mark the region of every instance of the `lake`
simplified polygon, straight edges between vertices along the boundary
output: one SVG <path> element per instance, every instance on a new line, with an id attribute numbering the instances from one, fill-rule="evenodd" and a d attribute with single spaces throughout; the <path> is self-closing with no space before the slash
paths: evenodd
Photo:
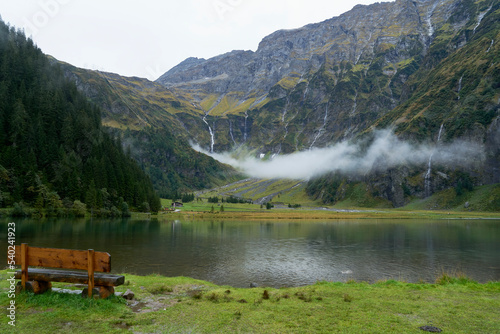
<path id="1" fill-rule="evenodd" d="M 93 249 L 111 253 L 113 273 L 130 273 L 143 275 L 158 273 L 167 276 L 185 276 L 237 287 L 248 287 L 250 283 L 273 287 L 309 285 L 321 280 L 345 282 L 351 279 L 371 282 L 387 279 L 405 280 L 411 282 L 422 280 L 432 282 L 443 272 L 462 272 L 478 282 L 500 281 L 500 220 L 407 220 L 375 219 L 323 221 L 192 221 L 135 220 L 57 219 L 38 220 L 5 218 L 0 220 L 0 238 L 5 255 L 8 222 L 16 222 L 16 245 L 25 242 L 32 246 L 79 249 Z M 2 257 L 0 265 L 6 266 L 6 258 Z"/>

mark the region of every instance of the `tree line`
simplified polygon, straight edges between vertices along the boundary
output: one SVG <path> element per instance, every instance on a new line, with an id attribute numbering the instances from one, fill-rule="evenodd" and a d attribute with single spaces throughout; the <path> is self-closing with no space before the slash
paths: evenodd
<path id="1" fill-rule="evenodd" d="M 157 211 L 160 207 L 160 200 L 153 188 L 151 181 L 129 154 L 123 152 L 120 136 L 111 136 L 101 125 L 101 111 L 78 92 L 76 85 L 67 79 L 58 65 L 52 61 L 22 33 L 0 21 L 0 207 L 27 206 L 38 208 L 42 211 L 60 214 L 82 204 L 89 210 L 117 215 L 127 213 L 129 208 L 145 211 Z"/>

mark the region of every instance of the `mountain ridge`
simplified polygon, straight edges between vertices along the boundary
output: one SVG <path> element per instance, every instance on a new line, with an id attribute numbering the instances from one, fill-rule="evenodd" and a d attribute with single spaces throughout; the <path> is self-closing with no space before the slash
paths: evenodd
<path id="1" fill-rule="evenodd" d="M 146 118 L 157 114 L 155 128 L 169 127 L 176 135 L 198 144 L 210 152 L 230 151 L 242 147 L 259 156 L 270 156 L 307 150 L 367 136 L 374 128 L 393 129 L 399 138 L 415 143 L 435 143 L 440 127 L 444 127 L 443 141 L 466 140 L 485 148 L 486 158 L 481 168 L 465 168 L 459 173 L 451 166 L 438 166 L 440 173 L 447 175 L 448 179 L 438 177 L 437 171 L 432 173 L 434 190 L 457 186 L 461 182 L 468 182 L 461 173 L 467 173 L 476 185 L 500 181 L 498 167 L 500 154 L 495 146 L 500 137 L 499 132 L 500 74 L 498 56 L 500 6 L 498 1 L 484 0 L 431 0 L 419 1 L 400 0 L 357 7 L 339 16 L 292 30 L 279 30 L 263 38 L 256 51 L 235 50 L 209 59 L 188 58 L 161 76 L 155 84 L 161 84 L 171 99 L 169 103 L 155 104 L 158 99 L 155 90 L 139 96 L 127 79 L 108 80 L 115 88 L 120 89 L 134 112 Z M 384 175 L 369 176 L 357 181 L 366 183 L 373 193 L 390 199 L 398 207 L 410 196 L 424 196 L 426 166 L 403 166 Z M 126 121 L 114 126 L 127 128 Z M 313 189 L 321 191 L 321 181 Z"/>

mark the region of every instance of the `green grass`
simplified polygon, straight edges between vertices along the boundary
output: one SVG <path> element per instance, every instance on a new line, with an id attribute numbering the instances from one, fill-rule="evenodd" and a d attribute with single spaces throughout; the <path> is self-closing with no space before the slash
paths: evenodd
<path id="1" fill-rule="evenodd" d="M 220 197 L 222 196 L 226 197 L 232 195 L 239 197 L 256 201 L 264 197 L 274 194 L 276 195 L 271 200 L 271 202 L 287 204 L 315 205 L 321 205 L 308 197 L 305 190 L 305 183 L 297 180 L 283 179 L 249 179 L 234 183 L 228 186 L 212 189 L 199 195 L 200 197 L 205 198 L 216 196 Z"/>
<path id="2" fill-rule="evenodd" d="M 429 197 L 423 200 L 419 199 L 413 201 L 403 208 L 407 210 L 429 210 L 433 209 L 442 210 L 448 210 L 468 212 L 476 212 L 480 211 L 487 212 L 495 212 L 500 210 L 500 184 L 493 184 L 478 187 L 473 190 L 458 195 L 454 188 L 447 189 L 436 193 Z M 468 207 L 464 206 L 467 202 L 469 203 Z"/>
<path id="3" fill-rule="evenodd" d="M 121 298 L 113 297 L 108 300 L 88 300 L 77 296 L 50 292 L 42 295 L 23 293 L 16 296 L 16 328 L 7 325 L 8 318 L 4 316 L 0 322 L 0 332 L 7 333 L 117 333 L 125 332 L 158 333 L 391 333 L 423 333 L 418 327 L 431 324 L 442 329 L 444 333 L 496 333 L 500 331 L 500 319 L 497 314 L 500 307 L 500 282 L 479 284 L 468 279 L 443 275 L 436 283 L 413 284 L 390 280 L 371 284 L 350 281 L 346 283 L 320 282 L 310 286 L 276 289 L 263 287 L 248 289 L 219 286 L 206 282 L 183 277 L 137 276 L 126 274 L 126 286 L 117 287 L 118 291 L 132 290 L 140 303 L 139 308 L 146 312 L 134 312 Z M 6 271 L 0 271 L 0 287 L 4 292 L 7 288 Z M 9 300 L 3 292 L 0 296 L 0 304 L 4 313 Z"/>

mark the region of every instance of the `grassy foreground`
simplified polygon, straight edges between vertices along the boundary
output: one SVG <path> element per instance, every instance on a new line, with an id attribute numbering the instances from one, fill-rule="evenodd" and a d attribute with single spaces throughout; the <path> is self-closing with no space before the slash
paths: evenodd
<path id="1" fill-rule="evenodd" d="M 41 295 L 25 293 L 16 296 L 16 327 L 10 326 L 6 317 L 8 304 L 6 271 L 0 271 L 0 303 L 2 310 L 0 333 L 119 333 L 123 332 L 146 333 L 426 333 L 418 327 L 430 325 L 443 329 L 443 333 L 500 333 L 500 282 L 480 284 L 471 281 L 464 277 L 454 278 L 444 274 L 436 283 L 411 284 L 391 280 L 372 284 L 353 282 L 342 283 L 320 282 L 311 286 L 278 289 L 264 288 L 243 289 L 216 285 L 206 282 L 183 277 L 170 278 L 153 275 L 143 277 L 126 274 L 126 286 L 119 287 L 117 291 L 133 290 L 136 299 L 130 303 L 119 297 L 112 297 L 107 300 L 90 300 L 74 295 L 51 292 Z"/>

